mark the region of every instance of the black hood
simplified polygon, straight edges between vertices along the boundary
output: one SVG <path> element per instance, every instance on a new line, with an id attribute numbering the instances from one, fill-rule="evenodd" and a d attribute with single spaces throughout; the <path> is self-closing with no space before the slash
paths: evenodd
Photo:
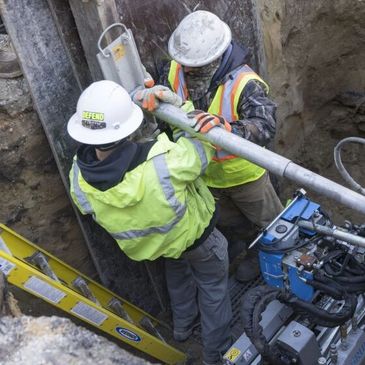
<path id="1" fill-rule="evenodd" d="M 221 64 L 216 72 L 213 76 L 211 83 L 210 90 L 214 90 L 218 85 L 222 83 L 225 76 L 234 70 L 238 67 L 247 63 L 249 56 L 249 52 L 248 48 L 241 46 L 237 42 L 232 41 L 230 46 L 228 48 L 223 54 Z"/>
<path id="2" fill-rule="evenodd" d="M 101 161 L 96 158 L 95 146 L 86 145 L 82 145 L 77 152 L 77 163 L 80 169 L 82 175 L 86 182 L 99 190 L 104 191 L 116 185 L 123 180 L 124 176 L 127 172 L 132 170 L 145 161 L 152 146 L 155 142 L 151 142 L 140 144 L 129 141 L 125 141 L 116 148 L 107 158 Z"/>

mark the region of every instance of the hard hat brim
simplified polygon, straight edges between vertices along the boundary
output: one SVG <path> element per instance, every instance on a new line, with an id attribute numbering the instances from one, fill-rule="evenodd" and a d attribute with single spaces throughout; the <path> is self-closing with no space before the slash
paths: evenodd
<path id="1" fill-rule="evenodd" d="M 132 104 L 132 112 L 130 116 L 126 122 L 120 125 L 120 127 L 111 131 L 110 129 L 102 129 L 94 130 L 86 128 L 82 124 L 82 119 L 76 113 L 72 116 L 68 122 L 67 126 L 67 130 L 70 136 L 75 140 L 81 143 L 92 145 L 98 145 L 115 142 L 122 139 L 127 137 L 137 130 L 141 124 L 143 120 L 143 113 L 139 106 L 133 103 Z"/>
<path id="2" fill-rule="evenodd" d="M 229 27 L 226 23 L 222 22 L 224 29 L 224 35 L 223 40 L 214 51 L 214 54 L 203 57 L 205 58 L 195 59 L 190 59 L 185 56 L 182 51 L 176 50 L 173 43 L 174 32 L 171 36 L 168 43 L 168 52 L 171 58 L 181 65 L 189 67 L 201 67 L 206 65 L 212 62 L 220 57 L 230 45 L 232 39 L 232 35 L 231 31 Z"/>

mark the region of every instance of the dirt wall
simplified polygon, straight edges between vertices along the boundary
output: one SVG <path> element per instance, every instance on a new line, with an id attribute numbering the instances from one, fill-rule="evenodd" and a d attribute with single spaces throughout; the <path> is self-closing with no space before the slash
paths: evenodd
<path id="1" fill-rule="evenodd" d="M 72 208 L 68 199 L 52 154 L 40 122 L 36 113 L 33 109 L 28 87 L 23 77 L 11 80 L 0 79 L 0 221 L 35 243 L 87 274 L 95 277 L 95 270 L 86 248 Z"/>
<path id="2" fill-rule="evenodd" d="M 365 108 L 364 104 L 365 90 L 365 7 L 363 1 L 353 0 L 312 0 L 303 2 L 292 0 L 259 0 L 260 18 L 262 28 L 267 65 L 268 77 L 274 98 L 278 104 L 278 129 L 276 141 L 277 152 L 285 155 L 301 165 L 340 183 L 344 184 L 333 164 L 333 148 L 340 139 L 350 136 L 365 136 Z M 364 168 L 365 163 L 363 146 L 356 145 L 345 148 L 344 162 L 357 181 L 364 186 L 365 182 Z M 324 204 L 339 219 L 350 216 L 357 220 L 363 219 L 358 215 L 321 197 L 310 194 Z M 282 183 L 282 197 L 289 195 L 294 186 L 286 181 Z"/>

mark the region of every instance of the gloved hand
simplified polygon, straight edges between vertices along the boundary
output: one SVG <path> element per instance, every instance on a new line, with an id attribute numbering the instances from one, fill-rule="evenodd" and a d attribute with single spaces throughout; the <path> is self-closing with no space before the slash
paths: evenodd
<path id="1" fill-rule="evenodd" d="M 152 88 L 155 84 L 155 83 L 152 77 L 146 77 L 144 80 L 144 86 L 147 88 Z"/>
<path id="2" fill-rule="evenodd" d="M 168 88 L 164 86 L 160 85 L 156 85 L 156 86 L 142 90 L 138 91 L 134 96 L 136 100 L 142 103 L 142 108 L 149 110 L 147 111 L 152 111 L 156 109 L 159 105 L 160 101 L 171 104 L 179 108 L 182 104 L 182 99 Z"/>
<path id="3" fill-rule="evenodd" d="M 145 77 L 144 78 L 144 86 L 147 88 L 153 88 L 151 87 L 155 86 L 155 82 L 150 73 L 148 72 L 147 71 L 144 65 L 142 63 L 143 72 Z"/>
<path id="4" fill-rule="evenodd" d="M 187 114 L 189 118 L 193 118 L 197 122 L 194 126 L 194 130 L 201 133 L 206 133 L 214 127 L 219 127 L 231 132 L 231 127 L 229 123 L 221 116 L 213 114 L 207 113 L 201 110 L 195 110 Z"/>

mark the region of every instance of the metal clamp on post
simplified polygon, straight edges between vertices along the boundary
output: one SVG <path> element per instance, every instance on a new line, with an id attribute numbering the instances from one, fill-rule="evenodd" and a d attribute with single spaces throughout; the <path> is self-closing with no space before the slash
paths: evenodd
<path id="1" fill-rule="evenodd" d="M 132 32 L 123 23 L 115 23 L 106 28 L 101 35 L 97 44 L 99 51 L 97 58 L 105 79 L 114 81 L 121 85 L 130 93 L 138 87 L 144 87 L 144 81 L 147 76 L 145 69 L 141 62 Z M 107 33 L 112 29 L 118 27 L 122 28 L 123 33 L 115 39 L 104 48 L 101 45 L 102 41 Z"/>

